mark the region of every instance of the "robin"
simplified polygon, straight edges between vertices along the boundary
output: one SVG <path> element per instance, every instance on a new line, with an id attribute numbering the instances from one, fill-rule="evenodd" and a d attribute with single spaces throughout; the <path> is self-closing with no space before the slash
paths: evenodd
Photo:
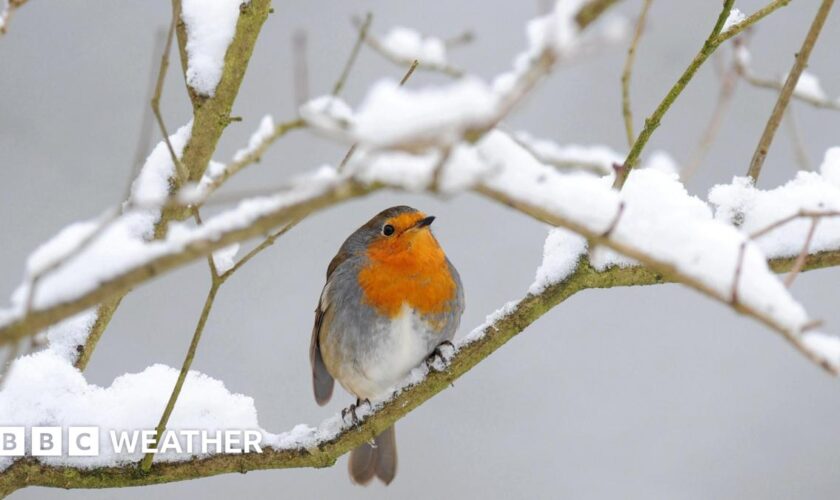
<path id="1" fill-rule="evenodd" d="M 326 281 L 317 307 L 310 349 L 314 394 L 318 405 L 324 405 L 331 399 L 335 379 L 357 399 L 352 411 L 364 401 L 381 399 L 414 368 L 424 361 L 440 355 L 439 346 L 451 343 L 464 309 L 463 289 L 459 276 L 431 231 L 430 226 L 435 218 L 408 206 L 396 206 L 382 211 L 348 237 L 328 266 Z M 350 454 L 349 473 L 353 483 L 365 485 L 375 476 L 387 485 L 394 479 L 397 463 L 395 431 L 393 425 L 373 440 L 354 449 Z"/>

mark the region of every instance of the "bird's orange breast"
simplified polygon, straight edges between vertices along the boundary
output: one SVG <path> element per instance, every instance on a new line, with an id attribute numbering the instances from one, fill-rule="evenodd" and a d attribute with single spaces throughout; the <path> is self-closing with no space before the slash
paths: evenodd
<path id="1" fill-rule="evenodd" d="M 358 276 L 358 281 L 363 293 L 364 302 L 374 308 L 382 315 L 392 318 L 400 314 L 404 302 L 422 314 L 439 314 L 447 311 L 456 292 L 456 284 L 449 269 L 444 252 L 429 230 L 423 229 L 414 234 L 400 236 L 403 240 L 386 240 L 372 243 L 368 248 L 369 264 L 361 269 Z"/>

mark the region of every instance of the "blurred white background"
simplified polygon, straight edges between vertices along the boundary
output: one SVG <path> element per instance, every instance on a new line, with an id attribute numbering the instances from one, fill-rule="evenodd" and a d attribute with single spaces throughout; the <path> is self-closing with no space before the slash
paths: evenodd
<path id="1" fill-rule="evenodd" d="M 15 498 L 225 498 L 229 497 L 404 498 L 837 498 L 840 485 L 840 384 L 804 360 L 775 334 L 687 289 L 670 285 L 645 288 L 587 291 L 562 304 L 455 384 L 398 423 L 400 471 L 392 486 L 353 487 L 341 459 L 335 468 L 255 472 L 138 489 L 70 492 L 32 488 L 15 493 Z M 91 217 L 119 201 L 127 180 L 143 116 L 155 35 L 169 22 L 168 1 L 38 0 L 18 10 L 0 46 L 0 296 L 8 296 L 21 279 L 24 261 L 31 250 L 70 222 Z M 410 204 L 438 217 L 435 230 L 466 285 L 467 306 L 460 335 L 469 331 L 497 307 L 524 294 L 541 259 L 546 226 L 469 194 L 445 200 L 399 193 L 380 193 L 311 216 L 240 272 L 221 290 L 193 367 L 254 398 L 263 428 L 279 432 L 304 421 L 313 425 L 352 401 L 341 389 L 327 408 L 318 408 L 311 394 L 307 353 L 314 309 L 329 259 L 347 235 L 377 211 L 395 204 Z M 539 2 L 469 1 L 424 2 L 315 0 L 308 2 L 277 2 L 262 32 L 233 113 L 245 119 L 228 127 L 215 157 L 224 161 L 245 142 L 265 112 L 280 121 L 295 117 L 291 38 L 296 29 L 308 33 L 310 95 L 328 93 L 356 37 L 349 18 L 372 11 L 374 34 L 401 24 L 445 38 L 472 29 L 477 40 L 453 54 L 453 63 L 487 79 L 510 67 L 513 56 L 526 46 L 524 24 L 539 12 Z M 118 375 L 158 363 L 180 366 L 208 285 L 206 265 L 201 262 L 142 286 L 124 300 L 88 366 L 87 379 L 106 386 Z M 625 151 L 619 81 L 626 48 L 625 42 L 558 69 L 506 123 L 562 143 L 602 143 Z M 638 54 L 632 91 L 637 127 L 677 78 L 713 26 L 721 2 L 655 0 Z M 740 83 L 716 145 L 688 189 L 704 198 L 709 187 L 744 173 L 776 96 Z M 665 149 L 683 163 L 689 158 L 709 118 L 719 88 L 711 62 L 704 67 L 666 117 L 646 150 Z M 340 160 L 345 149 L 302 131 L 281 140 L 261 161 L 230 182 L 229 191 L 275 185 L 290 175 Z M 770 16 L 755 32 L 752 47 L 756 72 L 777 78 L 788 70 L 819 2 L 801 0 Z M 840 332 L 839 270 L 810 272 L 797 279 L 793 291 L 831 331 Z M 840 114 L 794 104 L 811 163 L 818 165 L 826 148 L 840 144 Z M 809 65 L 831 96 L 840 95 L 840 13 L 834 9 Z M 365 49 L 349 79 L 345 97 L 356 104 L 372 82 L 384 76 L 399 78 L 403 71 Z M 759 183 L 768 188 L 791 178 L 797 168 L 790 139 L 781 128 Z M 190 112 L 176 53 L 162 100 L 170 131 L 190 120 Z M 641 1 L 626 1 L 613 11 L 634 21 Z M 748 14 L 763 5 L 762 1 L 740 0 L 736 6 Z M 410 86 L 443 80 L 440 76 L 417 73 Z"/>

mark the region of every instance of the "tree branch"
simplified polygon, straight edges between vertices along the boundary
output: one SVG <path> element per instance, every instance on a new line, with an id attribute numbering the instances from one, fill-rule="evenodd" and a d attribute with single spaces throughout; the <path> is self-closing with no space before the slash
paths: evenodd
<path id="1" fill-rule="evenodd" d="M 231 121 L 231 110 L 244 76 L 261 28 L 269 13 L 271 0 L 252 0 L 241 7 L 234 37 L 229 46 L 225 55 L 225 63 L 221 78 L 212 97 L 201 96 L 187 85 L 187 90 L 193 106 L 193 123 L 191 136 L 183 151 L 181 160 L 187 171 L 187 182 L 198 182 L 204 173 L 223 131 Z M 181 0 L 173 0 L 173 12 L 177 20 L 176 31 L 184 75 L 188 59 L 186 52 L 187 35 L 185 23 L 180 19 Z M 190 214 L 189 209 L 167 208 L 156 232 L 158 236 L 165 234 L 168 221 L 186 219 Z M 173 184 L 173 192 L 178 190 L 179 184 Z"/>
<path id="2" fill-rule="evenodd" d="M 229 122 L 230 113 L 262 25 L 269 13 L 271 0 L 253 0 L 240 13 L 234 37 L 226 53 L 222 76 L 213 97 L 206 98 L 196 95 L 187 87 L 193 107 L 193 121 L 192 134 L 184 148 L 180 163 L 186 171 L 186 180 L 197 181 L 204 173 L 222 132 Z M 84 344 L 79 346 L 79 356 L 76 363 L 77 368 L 84 370 L 94 350 L 122 299 L 122 294 L 110 297 L 97 307 L 97 318 Z M 180 16 L 181 9 L 180 0 L 173 0 L 173 21 L 175 25 L 181 59 L 182 71 L 184 75 L 187 63 L 186 44 L 186 28 Z M 187 216 L 185 208 L 172 209 L 167 207 L 162 212 L 154 230 L 156 238 L 164 237 L 169 221 Z M 170 184 L 174 193 L 180 185 L 179 179 L 171 178 Z M 159 73 L 158 86 L 162 85 L 162 78 Z M 127 293 L 130 289 L 125 289 L 122 293 Z"/>
<path id="3" fill-rule="evenodd" d="M 255 470 L 332 466 L 340 456 L 372 438 L 433 396 L 441 391 L 554 307 L 581 290 L 669 283 L 667 276 L 640 266 L 610 268 L 599 272 L 582 258 L 575 271 L 564 280 L 548 287 L 541 293 L 528 295 L 511 307 L 508 313 L 473 332 L 470 336 L 475 341 L 463 340 L 454 356 L 444 371 L 430 373 L 422 382 L 404 389 L 356 426 L 346 428 L 334 437 L 310 449 L 264 449 L 262 453 L 250 453 L 235 455 L 216 455 L 206 458 L 187 461 L 153 463 L 147 473 L 140 472 L 134 464 L 116 467 L 86 469 L 48 466 L 29 458 L 18 461 L 0 474 L 0 496 L 26 486 L 42 486 L 68 488 L 104 488 L 149 485 L 206 477 L 228 473 L 243 473 Z M 806 259 L 802 271 L 840 265 L 840 251 L 814 253 Z M 777 272 L 788 271 L 794 264 L 794 258 L 771 259 L 770 266 Z"/>
<path id="4" fill-rule="evenodd" d="M 775 134 L 782 119 L 787 105 L 790 100 L 800 76 L 806 66 L 812 50 L 818 38 L 822 28 L 833 4 L 833 0 L 823 0 L 813 21 L 800 50 L 796 55 L 794 64 L 780 92 L 775 105 L 757 145 L 749 168 L 748 175 L 755 182 L 757 180 Z"/>

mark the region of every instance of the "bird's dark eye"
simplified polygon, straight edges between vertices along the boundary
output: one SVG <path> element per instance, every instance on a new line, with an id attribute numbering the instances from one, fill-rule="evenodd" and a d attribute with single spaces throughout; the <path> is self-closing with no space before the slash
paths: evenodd
<path id="1" fill-rule="evenodd" d="M 389 224 L 387 224 L 383 227 L 382 232 L 385 236 L 389 236 L 393 234 L 395 231 L 394 227 Z"/>

